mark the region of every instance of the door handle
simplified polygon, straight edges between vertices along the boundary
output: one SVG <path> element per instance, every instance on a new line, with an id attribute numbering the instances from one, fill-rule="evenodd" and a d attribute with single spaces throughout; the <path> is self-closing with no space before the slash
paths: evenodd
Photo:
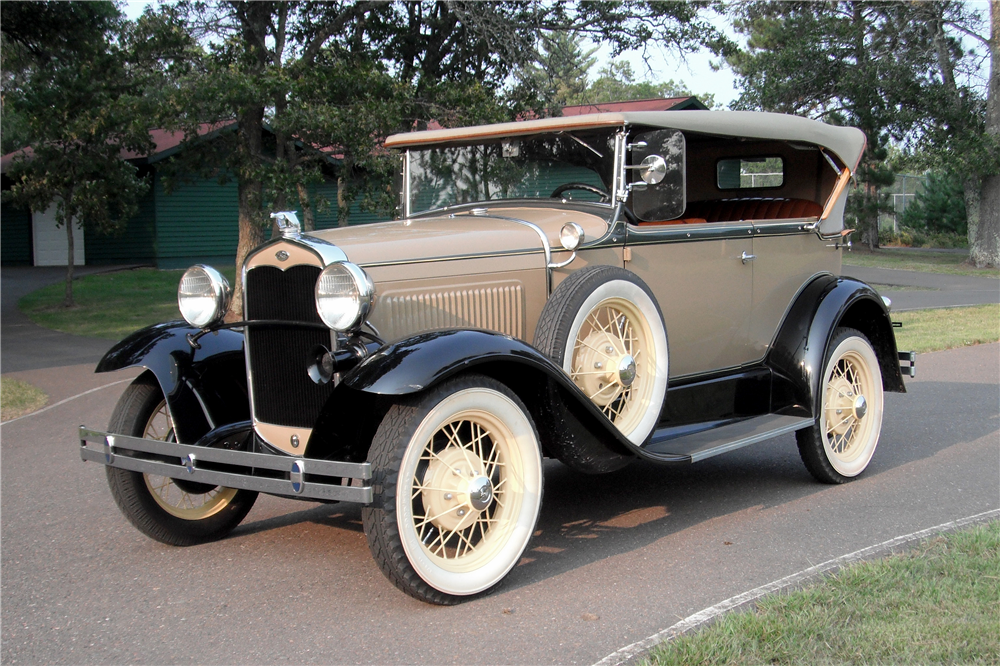
<path id="1" fill-rule="evenodd" d="M 756 259 L 756 255 L 752 254 L 748 254 L 743 250 L 741 257 L 741 261 L 744 265 Z"/>

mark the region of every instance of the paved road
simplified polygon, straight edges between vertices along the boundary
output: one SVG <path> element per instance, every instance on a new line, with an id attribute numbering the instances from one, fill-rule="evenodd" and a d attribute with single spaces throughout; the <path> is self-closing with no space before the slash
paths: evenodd
<path id="1" fill-rule="evenodd" d="M 73 336 L 37 326 L 18 310 L 17 303 L 20 298 L 44 286 L 57 283 L 65 279 L 65 267 L 5 267 L 0 270 L 0 323 L 0 371 L 5 373 L 41 368 L 49 368 L 88 363 L 94 366 L 114 342 L 106 340 L 79 336 Z M 84 275 L 111 270 L 119 267 L 76 267 L 75 274 Z"/>
<path id="2" fill-rule="evenodd" d="M 900 311 L 1000 303 L 1000 279 L 981 277 L 950 275 L 888 269 L 871 268 L 845 265 L 841 273 L 878 286 L 879 293 L 891 299 L 893 311 Z"/>
<path id="3" fill-rule="evenodd" d="M 722 600 L 829 559 L 900 535 L 997 508 L 1000 503 L 1000 344 L 922 355 L 908 395 L 888 394 L 882 442 L 866 475 L 842 487 L 815 484 L 800 462 L 791 435 L 687 467 L 663 468 L 640 462 L 609 476 L 584 478 L 553 462 L 545 467 L 546 494 L 536 537 L 503 588 L 491 596 L 452 608 L 428 607 L 401 594 L 385 580 L 368 554 L 357 507 L 262 498 L 241 527 L 222 542 L 184 549 L 159 546 L 130 527 L 113 504 L 100 466 L 79 461 L 72 435 L 77 423 L 105 425 L 122 386 L 104 389 L 2 426 L 0 630 L 2 663 L 305 663 L 588 664 Z M 68 392 L 85 390 L 118 377 L 92 375 L 86 365 L 21 374 Z"/>

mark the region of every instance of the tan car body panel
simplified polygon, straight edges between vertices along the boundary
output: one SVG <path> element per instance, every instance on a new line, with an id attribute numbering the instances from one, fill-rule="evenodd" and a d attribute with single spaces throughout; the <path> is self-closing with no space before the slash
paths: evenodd
<path id="1" fill-rule="evenodd" d="M 466 208 L 449 214 L 322 231 L 311 234 L 338 246 L 351 261 L 363 267 L 376 285 L 377 299 L 371 322 L 388 341 L 439 328 L 483 328 L 499 331 L 530 343 L 541 312 L 548 297 L 543 244 L 539 232 L 522 222 L 533 224 L 547 237 L 555 263 L 570 257 L 559 243 L 559 231 L 567 222 L 575 222 L 584 229 L 586 241 L 604 237 L 609 222 L 600 216 L 562 207 L 483 205 L 486 215 L 474 215 Z M 569 270 L 587 265 L 583 251 Z M 601 254 L 620 263 L 613 252 Z"/>
<path id="2" fill-rule="evenodd" d="M 819 239 L 816 234 L 806 232 L 788 235 L 767 235 L 768 227 L 782 226 L 778 224 L 757 223 L 755 227 L 763 232 L 754 236 L 753 253 L 756 257 L 753 263 L 753 312 L 750 324 L 749 340 L 751 360 L 758 360 L 764 357 L 788 309 L 792 304 L 795 296 L 811 278 L 822 273 L 841 274 L 841 250 L 828 246 L 832 243 Z"/>
<path id="3" fill-rule="evenodd" d="M 742 252 L 751 253 L 753 240 L 749 233 L 743 238 L 727 238 L 687 242 L 677 241 L 652 244 L 630 244 L 631 256 L 625 267 L 643 279 L 653 292 L 664 316 L 668 338 L 671 379 L 742 365 L 750 360 L 747 337 L 749 324 L 752 292 L 753 266 L 741 262 Z M 702 225 L 687 225 L 693 230 L 699 228 L 744 227 L 749 229 L 749 224 L 714 223 Z"/>

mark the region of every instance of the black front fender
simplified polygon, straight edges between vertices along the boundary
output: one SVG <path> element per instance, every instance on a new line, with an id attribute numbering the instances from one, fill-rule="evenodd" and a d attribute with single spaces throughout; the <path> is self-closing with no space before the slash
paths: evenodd
<path id="1" fill-rule="evenodd" d="M 819 404 L 820 386 L 828 346 L 837 327 L 848 326 L 863 332 L 872 344 L 878 358 L 885 391 L 905 392 L 889 313 L 879 294 L 865 283 L 851 278 L 823 275 L 812 281 L 799 295 L 786 316 L 764 363 L 773 370 L 772 412 L 797 416 L 815 416 Z"/>
<path id="2" fill-rule="evenodd" d="M 198 340 L 199 348 L 192 348 L 187 339 L 188 334 L 196 334 L 200 330 L 180 321 L 174 321 L 148 327 L 132 334 L 112 347 L 97 365 L 96 372 L 106 372 L 133 367 L 144 367 L 155 376 L 163 392 L 173 419 L 177 440 L 182 443 L 193 443 L 214 428 L 231 423 L 248 420 L 250 416 L 242 333 L 234 330 L 220 330 L 205 335 Z"/>
<path id="3" fill-rule="evenodd" d="M 444 330 L 425 333 L 385 346 L 343 376 L 341 384 L 331 397 L 318 423 L 310 446 L 317 440 L 353 440 L 351 456 L 361 459 L 367 437 L 337 435 L 344 426 L 344 405 L 350 405 L 347 413 L 379 413 L 376 405 L 394 401 L 399 397 L 422 392 L 453 376 L 466 372 L 475 372 L 495 378 L 511 388 L 525 404 L 543 435 L 552 422 L 551 401 L 555 395 L 569 408 L 580 431 L 597 440 L 609 451 L 630 455 L 643 453 L 628 441 L 556 364 L 530 345 L 500 333 L 478 330 Z M 323 445 L 317 442 L 315 450 L 310 448 L 310 454 L 318 456 Z M 346 459 L 351 459 L 346 453 L 337 452 Z"/>

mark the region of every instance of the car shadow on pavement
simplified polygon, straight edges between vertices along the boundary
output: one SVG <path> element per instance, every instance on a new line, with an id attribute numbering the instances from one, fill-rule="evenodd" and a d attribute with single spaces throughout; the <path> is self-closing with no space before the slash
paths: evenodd
<path id="1" fill-rule="evenodd" d="M 520 562 L 502 586 L 504 590 L 512 590 L 553 577 L 603 559 L 636 550 L 658 540 L 712 520 L 750 510 L 768 510 L 836 487 L 814 481 L 799 458 L 794 436 L 788 435 L 691 465 L 663 466 L 639 460 L 615 473 L 593 476 L 576 473 L 555 460 L 546 460 L 544 498 L 535 534 Z M 955 445 L 975 441 L 999 430 L 1000 418 L 995 409 L 985 418 L 970 413 L 968 418 L 955 418 L 956 411 L 997 404 L 1000 388 L 996 384 L 921 382 L 911 384 L 909 396 L 888 394 L 881 441 L 871 464 L 858 483 L 935 454 Z M 241 525 L 229 538 L 246 539 L 265 532 L 306 522 L 354 533 L 362 533 L 359 505 L 334 504 L 317 506 Z M 935 396 L 948 395 L 953 402 L 942 404 Z M 946 411 L 951 418 L 937 418 Z"/>

